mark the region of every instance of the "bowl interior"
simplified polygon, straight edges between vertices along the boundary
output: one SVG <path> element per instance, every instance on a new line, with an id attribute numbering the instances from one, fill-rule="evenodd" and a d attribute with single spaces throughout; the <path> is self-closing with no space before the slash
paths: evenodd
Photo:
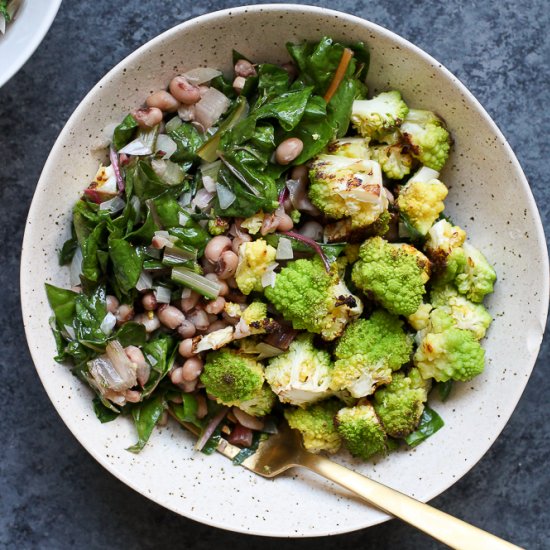
<path id="1" fill-rule="evenodd" d="M 108 123 L 119 120 L 151 92 L 165 86 L 174 73 L 200 65 L 209 65 L 230 71 L 232 47 L 256 61 L 285 62 L 285 43 L 329 35 L 340 41 L 366 41 L 373 55 L 368 80 L 372 92 L 393 88 L 400 89 L 409 105 L 434 110 L 446 119 L 455 140 L 454 151 L 441 177 L 450 188 L 446 209 L 454 221 L 466 229 L 473 243 L 485 253 L 497 270 L 499 281 L 487 305 L 495 319 L 484 344 L 488 354 L 486 372 L 468 384 L 457 384 L 449 401 L 431 403 L 446 421 L 445 428 L 414 450 L 398 452 L 377 463 L 362 463 L 340 454 L 336 460 L 419 499 L 427 501 L 454 483 L 477 462 L 500 432 L 515 407 L 530 374 L 542 337 L 548 299 L 548 270 L 546 249 L 538 212 L 519 165 L 498 129 L 465 88 L 437 62 L 399 37 L 371 23 L 341 13 L 302 6 L 276 5 L 241 8 L 207 15 L 180 25 L 142 47 L 111 71 L 82 102 L 57 140 L 40 179 L 27 222 L 22 261 L 22 302 L 28 341 L 39 374 L 51 399 L 66 424 L 86 448 L 108 470 L 147 497 L 185 516 L 227 529 L 273 536 L 309 536 L 334 534 L 370 526 L 387 518 L 336 487 L 307 473 L 297 471 L 275 480 L 261 479 L 220 457 L 193 453 L 191 436 L 172 425 L 154 433 L 146 449 L 138 456 L 125 451 L 135 437 L 129 419 L 103 425 L 97 421 L 91 407 L 90 392 L 62 366 L 54 363 L 54 342 L 47 323 L 50 314 L 43 287 L 45 281 L 68 286 L 68 271 L 58 267 L 56 252 L 69 234 L 70 208 L 97 169 L 98 158 L 89 152 Z"/>
<path id="2" fill-rule="evenodd" d="M 30 57 L 41 42 L 51 25 L 61 3 L 61 0 L 24 0 L 14 19 L 7 27 L 5 36 L 0 36 L 0 87 L 15 74 Z"/>

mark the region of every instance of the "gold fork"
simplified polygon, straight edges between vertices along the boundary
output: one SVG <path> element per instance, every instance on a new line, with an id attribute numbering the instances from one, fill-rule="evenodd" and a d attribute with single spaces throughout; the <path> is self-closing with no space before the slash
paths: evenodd
<path id="1" fill-rule="evenodd" d="M 282 423 L 277 434 L 271 436 L 260 444 L 254 454 L 244 460 L 241 465 L 255 473 L 268 478 L 274 477 L 293 467 L 304 467 L 353 492 L 373 506 L 408 523 L 436 539 L 457 550 L 485 550 L 522 549 L 491 534 L 384 485 L 359 474 L 320 455 L 315 455 L 304 450 L 299 432 L 290 429 L 286 423 Z M 230 459 L 234 459 L 242 450 L 222 439 L 216 450 Z M 196 426 L 179 420 L 175 415 L 170 414 L 180 424 L 198 437 L 199 431 Z"/>

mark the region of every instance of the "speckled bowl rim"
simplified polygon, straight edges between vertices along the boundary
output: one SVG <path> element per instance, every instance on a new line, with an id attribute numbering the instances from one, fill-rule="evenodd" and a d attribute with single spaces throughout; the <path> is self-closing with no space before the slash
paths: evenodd
<path id="1" fill-rule="evenodd" d="M 186 21 L 168 30 L 149 41 L 125 58 L 106 74 L 90 91 L 75 110 L 57 139 L 46 162 L 29 211 L 26 228 L 31 224 L 36 212 L 37 194 L 47 184 L 44 177 L 51 169 L 52 158 L 66 136 L 68 126 L 79 117 L 85 106 L 100 88 L 109 82 L 111 74 L 118 72 L 120 66 L 139 58 L 142 53 L 162 40 L 182 32 L 192 26 L 201 24 L 212 18 L 255 12 L 295 11 L 315 14 L 321 12 L 325 15 L 340 18 L 376 31 L 401 47 L 411 51 L 435 67 L 463 93 L 477 113 L 488 122 L 494 133 L 502 143 L 512 164 L 520 176 L 535 221 L 543 279 L 540 290 L 542 304 L 548 304 L 550 282 L 548 252 L 546 248 L 544 231 L 536 204 L 528 183 L 519 163 L 510 146 L 496 124 L 468 89 L 444 66 L 422 50 L 405 39 L 381 26 L 359 17 L 335 10 L 315 6 L 287 4 L 264 4 L 230 8 L 208 13 Z M 510 418 L 524 390 L 528 380 L 526 376 L 520 390 L 509 403 L 507 414 L 502 414 L 495 422 L 493 437 L 483 445 L 479 445 L 477 453 L 472 453 L 460 474 L 448 482 L 429 493 L 423 500 L 428 501 L 445 491 L 469 471 L 484 455 L 495 441 Z M 185 515 L 177 507 L 169 505 L 160 495 L 152 495 L 145 492 L 136 480 L 119 472 L 113 472 L 113 468 L 86 438 L 80 436 L 72 430 L 70 419 L 66 419 L 62 411 L 56 406 L 59 414 L 81 444 L 103 467 L 126 484 L 144 496 L 180 515 Z M 27 319 L 32 310 L 32 299 L 24 297 L 25 287 L 32 287 L 32 281 L 28 280 L 24 267 L 30 261 L 31 247 L 27 231 L 25 231 L 21 263 L 21 289 L 23 320 Z M 303 533 L 283 534 L 270 533 L 270 536 L 278 536 L 288 538 L 327 536 L 345 533 L 378 524 L 390 519 L 390 515 L 381 517 L 364 525 L 343 525 L 337 530 Z M 248 531 L 187 511 L 186 517 L 218 528 L 250 534 L 266 535 L 261 532 Z M 32 335 L 25 324 L 26 336 L 34 363 L 38 365 L 42 360 L 31 345 Z M 532 371 L 542 341 L 542 337 L 533 349 L 532 360 L 528 373 Z M 548 311 L 546 306 L 542 305 L 542 310 L 536 313 L 544 328 Z M 42 380 L 42 375 L 38 367 L 38 373 Z"/>
<path id="2" fill-rule="evenodd" d="M 8 68 L 2 73 L 0 73 L 0 88 L 6 83 L 18 72 L 34 53 L 43 40 L 51 26 L 55 18 L 61 4 L 62 0 L 47 0 L 49 5 L 44 18 L 40 21 L 40 25 L 28 36 L 23 49 L 13 56 Z M 17 24 L 19 19 L 16 15 L 13 24 Z M 9 32 L 15 32 L 20 29 L 9 29 Z M 21 14 L 21 19 L 26 14 Z M 42 2 L 45 0 L 37 0 Z M 24 5 L 22 9 L 26 9 Z"/>

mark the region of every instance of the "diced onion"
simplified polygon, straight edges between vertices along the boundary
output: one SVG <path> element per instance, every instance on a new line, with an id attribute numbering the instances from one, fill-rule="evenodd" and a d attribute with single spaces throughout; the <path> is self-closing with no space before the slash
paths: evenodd
<path id="1" fill-rule="evenodd" d="M 73 327 L 69 325 L 64 325 L 64 329 L 67 334 L 71 340 L 76 340 L 76 336 L 75 331 Z"/>
<path id="2" fill-rule="evenodd" d="M 202 177 L 203 184 L 206 190 L 211 193 L 216 193 L 216 187 L 217 178 L 221 165 L 221 161 L 218 160 L 211 163 L 207 163 L 203 164 L 200 168 Z"/>
<path id="3" fill-rule="evenodd" d="M 279 240 L 276 252 L 276 260 L 288 260 L 293 259 L 294 255 L 293 253 L 292 244 L 290 240 L 283 237 L 282 236 Z"/>
<path id="4" fill-rule="evenodd" d="M 162 303 L 169 304 L 171 300 L 171 293 L 170 289 L 161 285 L 159 285 L 154 287 L 153 291 L 156 299 L 158 303 Z"/>
<path id="5" fill-rule="evenodd" d="M 138 156 L 144 156 L 151 155 L 153 151 L 150 145 L 146 145 L 139 139 L 135 139 L 124 147 L 118 151 L 119 154 L 124 154 Z"/>
<path id="6" fill-rule="evenodd" d="M 76 286 L 81 284 L 80 277 L 82 270 L 82 266 L 83 256 L 80 247 L 77 247 L 73 256 L 70 266 L 70 286 Z"/>
<path id="7" fill-rule="evenodd" d="M 162 255 L 161 249 L 157 249 L 153 247 L 148 247 L 145 249 L 145 253 L 149 256 L 156 259 L 161 259 Z"/>
<path id="8" fill-rule="evenodd" d="M 99 207 L 100 210 L 108 210 L 112 215 L 123 210 L 125 206 L 125 201 L 119 196 L 115 197 L 101 203 Z"/>
<path id="9" fill-rule="evenodd" d="M 174 242 L 178 238 L 172 237 L 167 231 L 161 230 L 155 232 L 153 237 L 154 243 L 153 242 L 154 247 L 160 249 L 165 247 L 170 248 L 174 246 Z M 181 224 L 181 218 L 180 221 Z"/>
<path id="10" fill-rule="evenodd" d="M 260 360 L 277 356 L 283 353 L 283 350 L 264 342 L 261 342 L 255 347 L 259 354 L 257 359 Z"/>
<path id="11" fill-rule="evenodd" d="M 203 188 L 203 189 L 198 190 L 196 194 L 194 199 L 192 200 L 191 204 L 200 210 L 206 210 L 212 200 L 214 195 Z"/>
<path id="12" fill-rule="evenodd" d="M 152 277 L 148 272 L 144 271 L 142 271 L 136 284 L 136 288 L 138 291 L 142 291 L 146 290 L 151 289 L 153 285 L 153 281 Z"/>
<path id="13" fill-rule="evenodd" d="M 187 122 L 191 122 L 195 120 L 195 105 L 182 105 L 178 110 L 178 115 L 181 120 Z"/>
<path id="14" fill-rule="evenodd" d="M 266 272 L 262 275 L 261 280 L 262 287 L 265 288 L 269 286 L 273 287 L 275 284 L 276 276 L 275 269 L 278 265 L 275 261 L 267 266 Z"/>
<path id="15" fill-rule="evenodd" d="M 192 196 L 192 192 L 190 191 L 186 191 L 182 193 L 178 199 L 178 203 L 183 207 L 187 207 L 191 204 Z"/>
<path id="16" fill-rule="evenodd" d="M 182 76 L 186 78 L 191 84 L 198 85 L 208 82 L 222 74 L 219 70 L 207 67 L 198 67 L 185 72 Z"/>
<path id="17" fill-rule="evenodd" d="M 219 411 L 210 421 L 205 428 L 203 432 L 197 442 L 195 448 L 196 450 L 200 451 L 211 437 L 217 427 L 226 415 L 229 409 L 224 406 Z"/>
<path id="18" fill-rule="evenodd" d="M 214 88 L 208 88 L 199 102 L 195 104 L 195 120 L 206 130 L 215 124 L 221 116 L 229 107 L 231 102 L 224 94 Z"/>
<path id="19" fill-rule="evenodd" d="M 317 217 L 321 212 L 311 203 L 306 193 L 303 185 L 299 180 L 289 179 L 286 182 L 286 186 L 289 191 L 289 198 L 294 208 L 300 211 Z"/>
<path id="20" fill-rule="evenodd" d="M 165 126 L 165 130 L 168 134 L 174 131 L 178 128 L 183 124 L 182 120 L 177 116 L 175 116 L 167 122 Z"/>
<path id="21" fill-rule="evenodd" d="M 166 160 L 170 158 L 177 149 L 177 145 L 175 141 L 169 136 L 165 134 L 160 134 L 157 138 L 155 148 L 155 152 L 163 152 L 164 154 L 162 158 Z"/>
<path id="22" fill-rule="evenodd" d="M 106 349 L 106 355 L 100 356 L 93 360 L 88 362 L 89 372 L 97 383 L 97 387 L 103 393 L 107 390 L 111 390 L 116 392 L 120 392 L 130 388 L 137 384 L 136 370 L 137 366 L 132 363 L 126 355 L 121 345 L 116 339 L 107 344 Z"/>
<path id="23" fill-rule="evenodd" d="M 185 175 L 181 167 L 177 164 L 169 160 L 153 159 L 151 162 L 151 166 L 155 172 L 163 181 L 169 185 L 177 185 L 183 182 Z"/>
<path id="24" fill-rule="evenodd" d="M 112 331 L 116 324 L 116 316 L 111 313 L 112 312 L 107 312 L 107 313 L 104 318 L 100 325 L 100 328 L 102 332 L 106 335 L 110 335 Z"/>
<path id="25" fill-rule="evenodd" d="M 217 194 L 220 208 L 224 210 L 228 208 L 235 202 L 236 196 L 229 188 L 224 185 L 217 183 L 216 186 L 217 190 Z"/>

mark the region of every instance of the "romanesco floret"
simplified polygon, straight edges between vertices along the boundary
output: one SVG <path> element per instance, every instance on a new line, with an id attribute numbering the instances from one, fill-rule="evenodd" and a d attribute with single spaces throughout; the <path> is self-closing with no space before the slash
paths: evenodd
<path id="1" fill-rule="evenodd" d="M 413 367 L 407 376 L 402 371 L 394 374 L 390 383 L 386 386 L 377 390 L 374 395 L 374 408 L 388 435 L 397 438 L 404 438 L 417 428 L 424 409 L 424 404 L 427 400 L 429 390 L 432 382 L 423 380 L 417 369 Z"/>
<path id="2" fill-rule="evenodd" d="M 248 400 L 239 402 L 238 408 L 251 415 L 261 417 L 270 413 L 276 401 L 276 397 L 268 384 L 264 384 L 258 394 L 254 397 Z"/>
<path id="3" fill-rule="evenodd" d="M 204 385 L 207 393 L 213 396 L 219 402 L 228 406 L 239 406 L 241 402 L 250 400 L 258 396 L 262 389 L 264 382 L 263 368 L 261 364 L 228 348 L 224 348 L 218 351 L 208 353 L 200 380 Z"/>
<path id="4" fill-rule="evenodd" d="M 454 319 L 457 328 L 471 331 L 477 340 L 483 339 L 492 321 L 492 317 L 482 304 L 473 302 L 458 293 L 457 289 L 451 285 L 437 285 L 432 288 L 430 295 L 432 306 L 444 311 Z"/>
<path id="5" fill-rule="evenodd" d="M 272 262 L 274 262 L 277 250 L 262 239 L 254 241 L 242 243 L 239 248 L 239 261 L 235 277 L 237 285 L 243 294 L 248 295 L 253 291 L 262 292 L 263 288 L 261 280 Z"/>
<path id="6" fill-rule="evenodd" d="M 351 118 L 352 123 L 362 136 L 377 139 L 399 127 L 407 115 L 409 110 L 406 104 L 403 100 L 400 92 L 395 90 L 381 93 L 369 100 L 355 100 L 353 104 Z"/>
<path id="7" fill-rule="evenodd" d="M 414 109 L 410 109 L 401 126 L 400 130 L 403 136 L 410 144 L 412 154 L 424 165 L 434 170 L 441 171 L 447 160 L 450 148 L 450 136 L 444 125 L 442 120 L 436 115 L 429 111 Z"/>
<path id="8" fill-rule="evenodd" d="M 425 290 L 425 284 L 429 278 L 430 262 L 422 253 L 410 245 L 389 243 L 380 237 L 374 237 L 365 241 L 359 251 L 360 258 L 353 267 L 352 278 L 354 284 L 392 313 L 402 315 L 411 315 L 417 310 L 421 303 Z"/>
<path id="9" fill-rule="evenodd" d="M 462 246 L 466 238 L 466 233 L 459 226 L 454 226 L 448 221 L 443 219 L 437 222 L 431 227 L 427 233 L 427 239 L 424 246 L 426 253 L 434 264 L 436 268 L 443 268 L 447 265 L 449 257 L 452 251 Z"/>
<path id="10" fill-rule="evenodd" d="M 241 227 L 247 230 L 249 234 L 253 235 L 257 234 L 260 230 L 264 220 L 264 214 L 261 209 L 259 212 L 248 218 L 244 219 L 241 223 Z"/>
<path id="11" fill-rule="evenodd" d="M 289 408 L 285 409 L 284 414 L 289 426 L 293 429 L 300 431 L 305 449 L 313 453 L 317 453 L 324 451 L 331 453 L 336 453 L 340 448 L 342 442 L 334 425 L 334 417 L 342 405 L 337 399 L 331 399 L 320 403 L 312 405 L 306 409 L 298 408 Z"/>
<path id="12" fill-rule="evenodd" d="M 459 292 L 474 302 L 481 302 L 486 295 L 493 292 L 496 275 L 495 271 L 481 252 L 470 244 L 464 243 L 462 247 L 466 258 L 463 269 L 459 271 L 455 279 L 455 283 Z"/>
<path id="13" fill-rule="evenodd" d="M 398 180 L 401 179 L 410 173 L 415 161 L 413 157 L 410 153 L 410 147 L 401 141 L 394 141 L 393 139 L 388 143 L 372 146 L 370 150 L 371 158 L 379 163 L 384 174 L 389 178 Z"/>
<path id="14" fill-rule="evenodd" d="M 407 319 L 409 323 L 414 330 L 419 331 L 426 329 L 429 325 L 430 321 L 430 313 L 434 307 L 429 303 L 422 303 L 416 312 L 408 316 Z"/>
<path id="15" fill-rule="evenodd" d="M 327 147 L 327 153 L 330 155 L 334 155 L 358 159 L 370 159 L 369 144 L 368 138 L 358 137 L 347 137 L 335 140 L 329 143 Z"/>
<path id="16" fill-rule="evenodd" d="M 335 351 L 336 360 L 332 374 L 331 389 L 335 391 L 347 390 L 351 396 L 357 398 L 369 395 L 375 390 L 376 386 L 390 382 L 392 371 L 399 369 L 403 364 L 409 361 L 412 350 L 412 338 L 403 331 L 403 322 L 397 317 L 380 309 L 373 313 L 369 319 L 359 319 L 349 324 L 337 345 Z"/>
<path id="17" fill-rule="evenodd" d="M 316 347 L 313 342 L 313 335 L 302 333 L 292 342 L 287 352 L 270 359 L 265 371 L 265 378 L 280 401 L 302 407 L 331 396 L 330 385 L 333 365 L 329 353 Z"/>
<path id="18" fill-rule="evenodd" d="M 208 230 L 211 235 L 214 236 L 222 235 L 224 233 L 229 229 L 229 223 L 227 219 L 217 216 L 208 221 Z"/>
<path id="19" fill-rule="evenodd" d="M 352 158 L 341 156 L 323 154 L 316 157 L 312 162 L 310 169 L 310 176 L 309 197 L 313 204 L 329 217 L 336 219 L 349 218 L 352 229 L 365 227 L 373 223 L 388 207 L 388 199 L 383 187 L 380 165 L 372 160 Z"/>
<path id="20" fill-rule="evenodd" d="M 267 316 L 267 305 L 259 301 L 254 301 L 240 312 L 240 318 L 234 329 L 234 339 L 241 339 L 256 334 L 270 333 L 277 329 L 280 325 L 275 321 Z M 239 315 L 234 316 L 232 317 L 239 317 Z"/>
<path id="21" fill-rule="evenodd" d="M 291 262 L 277 274 L 274 286 L 265 288 L 265 295 L 273 304 L 286 320 L 292 322 L 294 329 L 304 329 L 317 334 L 321 334 L 325 340 L 332 340 L 340 335 L 349 321 L 362 313 L 362 302 L 349 291 L 337 273 L 337 268 L 334 263 L 330 274 L 327 273 L 321 261 L 317 258 L 311 260 L 301 259 Z"/>
<path id="22" fill-rule="evenodd" d="M 364 404 L 343 408 L 339 410 L 335 418 L 335 423 L 337 430 L 345 445 L 353 456 L 366 460 L 379 453 L 387 454 L 387 436 L 372 404 L 365 400 Z"/>
<path id="23" fill-rule="evenodd" d="M 426 235 L 445 207 L 443 202 L 448 193 L 448 189 L 442 182 L 438 180 L 439 173 L 427 167 L 422 167 L 411 178 L 401 190 L 396 202 L 398 208 L 402 216 L 422 235 Z"/>
<path id="24" fill-rule="evenodd" d="M 472 379 L 483 371 L 485 352 L 471 331 L 457 328 L 453 318 L 441 309 L 434 309 L 431 314 L 429 326 L 420 334 L 422 337 L 417 350 L 414 355 L 413 360 L 415 365 L 419 370 L 424 379 L 434 378 L 436 381 L 443 382 L 450 380 L 465 381 Z"/>

